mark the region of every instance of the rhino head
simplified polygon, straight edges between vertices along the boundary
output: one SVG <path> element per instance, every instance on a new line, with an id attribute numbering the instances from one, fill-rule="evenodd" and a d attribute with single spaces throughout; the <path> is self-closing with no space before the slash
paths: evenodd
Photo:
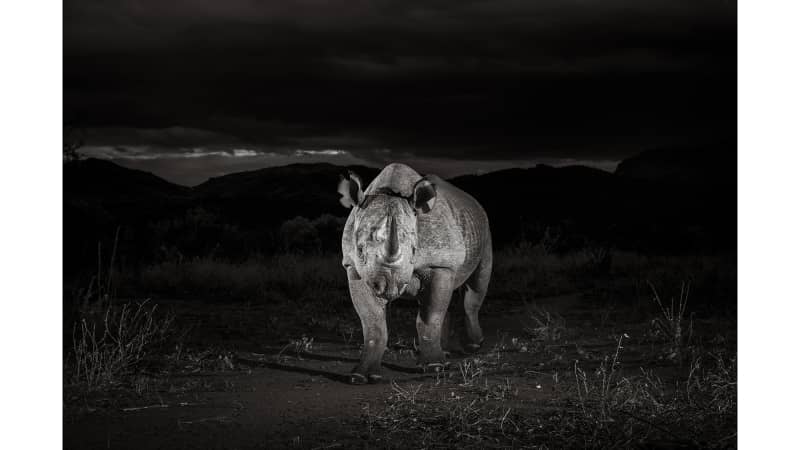
<path id="1" fill-rule="evenodd" d="M 428 213 L 436 202 L 436 188 L 428 179 L 423 178 L 416 182 L 411 196 L 407 197 L 393 191 L 378 189 L 367 194 L 363 192 L 361 179 L 351 171 L 347 177 L 343 177 L 339 185 L 340 201 L 344 207 L 354 208 L 352 235 L 352 248 L 343 248 L 352 261 L 358 274 L 378 297 L 391 301 L 401 296 L 412 282 L 417 246 L 417 215 Z"/>

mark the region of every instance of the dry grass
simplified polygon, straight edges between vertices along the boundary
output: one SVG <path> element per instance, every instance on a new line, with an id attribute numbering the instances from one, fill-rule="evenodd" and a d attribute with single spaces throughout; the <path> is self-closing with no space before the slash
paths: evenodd
<path id="1" fill-rule="evenodd" d="M 533 297 L 557 295 L 574 291 L 575 287 L 573 279 L 579 268 L 589 261 L 582 253 L 558 254 L 553 253 L 545 247 L 523 242 L 516 246 L 495 252 L 492 279 L 492 288 L 490 292 L 495 296 L 520 301 Z"/>
<path id="2" fill-rule="evenodd" d="M 545 308 L 535 304 L 525 304 L 526 313 L 526 322 L 524 326 L 524 331 L 535 341 L 549 342 L 558 341 L 562 336 L 566 330 L 564 318 L 558 314 L 550 311 Z"/>
<path id="3" fill-rule="evenodd" d="M 511 407 L 505 406 L 502 401 L 509 395 L 508 381 L 492 382 L 485 379 L 480 383 L 489 386 L 489 391 L 501 393 L 500 397 L 482 395 L 477 392 L 454 390 L 447 383 L 438 386 L 420 384 L 405 387 L 396 383 L 392 385 L 392 392 L 383 408 L 371 408 L 367 406 L 362 417 L 366 424 L 370 440 L 378 446 L 385 446 L 389 448 L 433 448 L 456 445 L 462 448 L 490 448 L 511 446 L 515 442 L 523 442 L 525 432 L 517 423 L 518 416 Z"/>
<path id="4" fill-rule="evenodd" d="M 708 352 L 665 382 L 653 369 L 626 367 L 624 357 L 631 338 L 624 334 L 617 337 L 611 351 L 597 360 L 594 367 L 584 368 L 577 361 L 572 368 L 573 382 L 559 383 L 556 370 L 551 385 L 540 391 L 541 398 L 534 399 L 520 393 L 520 389 L 542 389 L 538 384 L 520 383 L 518 376 L 500 377 L 494 370 L 502 365 L 491 357 L 475 356 L 463 360 L 432 382 L 408 384 L 392 382 L 390 394 L 383 405 L 366 405 L 362 416 L 366 437 L 378 447 L 406 448 L 616 448 L 661 446 L 676 447 L 723 447 L 735 444 L 736 414 L 736 358 Z M 524 371 L 525 358 L 516 358 L 517 369 Z M 544 371 L 526 371 L 538 375 L 549 376 Z M 502 367 L 507 368 L 509 363 L 503 360 Z"/>
<path id="5" fill-rule="evenodd" d="M 623 340 L 630 337 L 626 334 L 619 336 L 614 354 L 604 356 L 599 366 L 594 373 L 594 377 L 590 377 L 585 371 L 580 368 L 576 360 L 574 367 L 574 371 L 579 402 L 582 410 L 587 417 L 595 417 L 594 411 L 599 413 L 598 420 L 605 421 L 609 420 L 610 397 L 612 389 L 617 383 L 619 375 L 620 354 L 623 349 Z"/>
<path id="6" fill-rule="evenodd" d="M 410 448 L 462 447 L 467 448 L 598 448 L 648 446 L 652 444 L 702 446 L 729 445 L 736 420 L 736 359 L 719 352 L 709 353 L 698 345 L 700 333 L 686 356 L 687 365 L 670 365 L 669 370 L 655 372 L 646 360 L 628 368 L 625 364 L 627 339 L 617 331 L 610 354 L 572 365 L 567 358 L 547 362 L 538 350 L 573 338 L 595 340 L 599 337 L 579 333 L 577 322 L 570 316 L 570 337 L 565 338 L 565 319 L 535 304 L 528 308 L 525 336 L 512 339 L 518 374 L 506 378 L 498 375 L 496 369 L 508 370 L 508 351 L 502 341 L 486 354 L 467 358 L 429 382 L 408 384 L 394 383 L 384 404 L 367 406 L 362 417 L 369 440 L 377 447 Z M 123 281 L 131 292 L 169 296 L 252 300 L 270 305 L 266 329 L 277 329 L 282 324 L 301 324 L 304 338 L 292 340 L 282 353 L 299 355 L 315 346 L 312 334 L 315 327 L 330 329 L 346 343 L 360 341 L 360 330 L 347 293 L 346 279 L 338 256 L 284 255 L 236 263 L 210 258 L 156 264 Z M 593 255 L 583 252 L 559 255 L 544 246 L 522 246 L 497 252 L 490 299 L 518 305 L 537 296 L 571 292 L 594 283 L 609 291 L 614 311 L 624 311 L 627 319 L 631 304 L 643 303 L 647 319 L 660 314 L 658 326 L 668 345 L 688 342 L 688 286 L 669 307 L 645 280 L 661 287 L 693 275 L 692 298 L 726 298 L 715 286 L 731 284 L 712 259 L 706 257 L 690 260 L 668 257 L 647 257 L 614 251 L 609 274 L 590 275 Z M 102 372 L 91 367 L 113 367 L 116 375 L 135 372 L 137 359 L 131 364 L 103 363 L 116 360 L 102 321 L 95 330 L 88 319 L 75 330 L 83 361 L 79 378 L 87 386 L 107 385 Z M 527 379 L 520 375 L 527 372 L 553 375 L 553 395 L 547 402 L 526 398 Z M 197 359 L 196 366 L 213 370 L 230 370 L 223 354 L 216 353 L 176 356 L 178 360 Z M 397 341 L 387 358 L 413 351 L 413 345 Z M 146 390 L 152 381 L 140 377 L 137 389 Z M 147 337 L 150 326 L 139 327 Z M 651 291 L 658 299 L 651 303 Z"/>
<path id="7" fill-rule="evenodd" d="M 693 331 L 693 321 L 691 317 L 687 318 L 686 315 L 691 282 L 682 282 L 678 299 L 671 296 L 669 306 L 665 305 L 653 284 L 649 282 L 653 295 L 653 300 L 658 306 L 662 315 L 654 319 L 652 323 L 655 328 L 656 333 L 664 336 L 671 345 L 669 352 L 669 358 L 680 358 L 683 352 L 685 346 L 691 339 Z"/>
<path id="8" fill-rule="evenodd" d="M 584 430 L 586 438 L 584 446 L 599 448 L 659 443 L 674 446 L 717 447 L 730 440 L 736 421 L 736 360 L 716 353 L 698 357 L 683 377 L 678 377 L 670 384 L 664 381 L 651 370 L 639 368 L 639 375 L 623 375 L 620 365 L 620 356 L 623 349 L 621 336 L 613 355 L 607 355 L 592 373 L 581 370 L 576 361 L 574 369 L 579 410 L 570 416 L 576 428 Z"/>
<path id="9" fill-rule="evenodd" d="M 370 441 L 381 447 L 394 448 L 436 448 L 455 445 L 464 448 L 507 448 L 524 441 L 526 430 L 518 424 L 520 415 L 509 403 L 518 398 L 519 390 L 510 378 L 492 375 L 499 366 L 499 356 L 488 357 L 477 356 L 464 359 L 449 370 L 438 375 L 432 383 L 402 384 L 392 381 L 390 394 L 382 407 L 366 405 L 362 416 Z"/>
<path id="10" fill-rule="evenodd" d="M 137 367 L 156 347 L 165 342 L 171 331 L 173 316 L 168 314 L 158 317 L 157 312 L 157 305 L 150 305 L 145 301 L 137 304 L 125 303 L 120 306 L 108 306 L 98 324 L 91 316 L 85 317 L 73 328 L 73 349 L 71 354 L 72 360 L 68 362 L 68 369 L 71 373 L 70 378 L 73 384 L 84 386 L 87 390 L 93 390 L 119 383 L 123 377 L 132 373 Z"/>

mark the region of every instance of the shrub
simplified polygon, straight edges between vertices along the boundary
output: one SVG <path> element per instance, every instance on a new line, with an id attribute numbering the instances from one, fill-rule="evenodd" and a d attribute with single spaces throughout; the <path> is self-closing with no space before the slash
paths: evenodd
<path id="1" fill-rule="evenodd" d="M 210 257 L 158 263 L 144 268 L 139 275 L 130 274 L 124 282 L 126 291 L 133 293 L 146 292 L 150 295 L 209 298 L 223 298 L 239 300 L 249 300 L 267 298 L 289 298 L 294 300 L 331 294 L 335 291 L 347 292 L 347 279 L 341 265 L 341 255 L 306 255 L 288 254 L 262 258 L 254 258 L 238 263 Z"/>
<path id="2" fill-rule="evenodd" d="M 301 253 L 316 252 L 320 251 L 321 243 L 320 238 L 316 228 L 312 222 L 306 218 L 298 216 L 292 219 L 285 221 L 280 227 L 279 233 L 284 251 Z"/>
<path id="3" fill-rule="evenodd" d="M 330 214 L 323 214 L 312 221 L 313 226 L 317 232 L 320 240 L 320 248 L 321 252 L 338 254 L 341 250 L 341 246 L 343 230 L 346 222 L 346 218 L 334 216 Z"/>

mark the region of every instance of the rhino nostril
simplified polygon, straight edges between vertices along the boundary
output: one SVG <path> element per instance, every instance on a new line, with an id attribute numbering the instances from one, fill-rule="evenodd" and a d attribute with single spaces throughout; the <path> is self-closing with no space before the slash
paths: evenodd
<path id="1" fill-rule="evenodd" d="M 385 279 L 381 277 L 377 280 L 376 280 L 371 283 L 371 287 L 377 296 L 385 293 L 386 283 Z"/>

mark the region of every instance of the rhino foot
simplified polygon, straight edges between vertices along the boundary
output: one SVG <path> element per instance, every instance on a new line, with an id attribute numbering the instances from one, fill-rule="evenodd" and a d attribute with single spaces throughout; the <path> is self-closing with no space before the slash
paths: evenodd
<path id="1" fill-rule="evenodd" d="M 367 375 L 357 372 L 353 372 L 349 375 L 348 382 L 354 385 L 374 384 L 381 383 L 383 379 L 382 375 L 378 373 L 368 373 Z"/>
<path id="2" fill-rule="evenodd" d="M 427 373 L 431 372 L 435 373 L 444 371 L 449 368 L 450 364 L 449 362 L 430 362 L 432 363 L 423 364 L 421 365 L 423 372 Z"/>
<path id="3" fill-rule="evenodd" d="M 464 352 L 468 354 L 472 354 L 476 353 L 482 348 L 483 342 L 483 341 L 477 344 L 473 343 L 464 344 L 463 347 Z"/>
<path id="4" fill-rule="evenodd" d="M 367 383 L 368 381 L 367 377 L 359 373 L 351 373 L 349 376 L 349 383 L 355 385 L 362 385 Z"/>

